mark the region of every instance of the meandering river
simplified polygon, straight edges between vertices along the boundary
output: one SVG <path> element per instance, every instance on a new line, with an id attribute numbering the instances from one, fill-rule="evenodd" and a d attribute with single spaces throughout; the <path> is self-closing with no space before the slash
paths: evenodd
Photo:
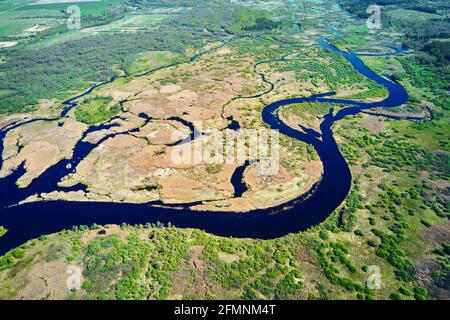
<path id="1" fill-rule="evenodd" d="M 301 231 L 320 223 L 345 201 L 351 187 L 352 177 L 348 165 L 339 150 L 332 131 L 332 125 L 346 116 L 355 115 L 364 110 L 376 107 L 387 108 L 399 106 L 407 101 L 408 95 L 402 86 L 387 77 L 381 76 L 370 70 L 356 54 L 338 49 L 328 42 L 326 36 L 317 39 L 317 43 L 324 49 L 337 53 L 346 59 L 357 72 L 385 87 L 390 94 L 382 102 L 366 103 L 357 101 L 334 99 L 332 93 L 312 96 L 305 98 L 294 98 L 277 101 L 265 107 L 262 112 L 262 120 L 273 129 L 292 138 L 300 140 L 314 147 L 322 161 L 324 170 L 322 178 L 308 193 L 288 202 L 269 209 L 259 209 L 244 213 L 195 211 L 185 208 L 181 210 L 153 205 L 122 203 L 51 201 L 34 202 L 16 206 L 7 207 L 33 194 L 52 191 L 59 180 L 68 173 L 68 168 L 74 168 L 95 147 L 110 137 L 105 137 L 95 144 L 80 141 L 75 145 L 72 159 L 63 159 L 49 169 L 26 188 L 18 189 L 15 183 L 24 172 L 23 166 L 7 177 L 0 180 L 0 208 L 0 224 L 9 230 L 0 240 L 0 255 L 40 235 L 52 233 L 71 228 L 76 225 L 91 225 L 95 223 L 99 225 L 128 223 L 129 224 L 144 224 L 148 222 L 171 223 L 180 228 L 197 228 L 216 235 L 225 236 L 270 239 Z M 278 115 L 279 108 L 288 105 L 314 101 L 338 104 L 345 107 L 334 113 L 332 109 L 325 117 L 320 126 L 320 140 L 317 132 L 310 130 L 296 130 L 281 121 Z M 65 107 L 62 117 L 75 105 L 77 99 L 92 92 L 95 88 L 115 80 L 114 78 L 107 82 L 93 87 L 83 94 L 64 102 Z M 24 123 L 14 123 L 0 131 L 0 138 L 2 142 L 8 131 Z M 83 190 L 84 186 L 76 186 L 69 188 L 58 188 L 62 191 L 75 190 Z M 90 128 L 89 132 L 104 129 L 103 125 Z M 191 62 L 211 50 L 192 56 Z M 59 118 L 52 119 L 32 119 L 27 121 L 53 121 Z M 263 81 L 273 86 L 261 73 Z M 339 37 L 340 31 L 331 28 Z M 3 150 L 3 143 L 0 143 L 0 155 Z M 241 194 L 243 189 L 239 189 L 236 193 Z M 0 156 L 0 168 L 3 163 Z"/>

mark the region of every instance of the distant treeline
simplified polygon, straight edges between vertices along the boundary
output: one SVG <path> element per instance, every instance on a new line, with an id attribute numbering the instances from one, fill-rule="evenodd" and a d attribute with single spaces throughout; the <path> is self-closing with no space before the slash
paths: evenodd
<path id="1" fill-rule="evenodd" d="M 208 7 L 201 10 L 191 10 L 188 14 L 169 20 L 159 27 L 158 32 L 150 32 L 107 34 L 101 34 L 67 42 L 63 42 L 37 49 L 20 48 L 7 51 L 5 63 L 0 64 L 0 93 L 0 113 L 22 112 L 34 107 L 38 99 L 55 98 L 64 98 L 88 86 L 88 83 L 104 81 L 114 75 L 113 65 L 122 64 L 126 58 L 140 52 L 155 50 L 168 50 L 183 54 L 187 47 L 199 48 L 208 41 L 214 41 L 227 35 L 222 26 L 226 21 L 227 17 L 226 12 L 219 12 Z"/>
<path id="2" fill-rule="evenodd" d="M 193 7 L 210 2 L 214 2 L 213 1 L 209 0 L 202 0 L 204 1 L 196 0 L 129 0 L 130 3 L 136 6 L 141 7 Z"/>
<path id="3" fill-rule="evenodd" d="M 158 32 L 146 32 L 107 34 L 101 34 L 70 41 L 57 43 L 37 49 L 29 49 L 19 46 L 6 51 L 6 61 L 0 65 L 0 113 L 24 112 L 35 107 L 38 99 L 67 98 L 76 92 L 86 88 L 93 82 L 105 81 L 115 74 L 112 65 L 122 65 L 129 57 L 141 52 L 165 50 L 183 54 L 187 48 L 199 48 L 209 42 L 216 41 L 230 35 L 244 31 L 248 32 L 272 29 L 279 25 L 272 21 L 266 11 L 241 7 L 231 3 L 217 0 L 204 1 L 194 0 L 181 1 L 153 0 L 131 0 L 127 5 L 144 6 L 166 5 L 177 6 L 201 6 L 201 10 L 186 10 L 185 14 L 166 19 L 158 28 Z M 90 25 L 107 23 L 122 17 L 123 13 L 119 9 L 114 16 L 108 15 L 90 18 Z M 61 27 L 39 36 L 53 35 L 67 31 Z"/>
<path id="4" fill-rule="evenodd" d="M 436 0 L 434 1 L 422 0 L 413 1 L 409 0 L 385 0 L 374 2 L 378 5 L 385 7 L 382 10 L 382 21 L 384 29 L 392 31 L 400 31 L 403 35 L 402 42 L 411 48 L 422 51 L 420 56 L 420 60 L 436 70 L 448 80 L 448 71 L 450 52 L 450 20 L 444 12 L 450 12 L 450 4 L 448 0 Z M 340 5 L 356 17 L 366 19 L 370 15 L 366 12 L 369 5 L 374 4 L 373 0 L 337 0 Z M 425 14 L 426 19 L 414 19 L 391 13 L 396 9 L 403 9 L 419 11 L 417 14 Z M 410 16 L 414 16 L 413 12 Z"/>
<path id="5" fill-rule="evenodd" d="M 35 104 L 38 99 L 67 96 L 71 90 L 79 90 L 87 86 L 87 82 L 105 81 L 114 75 L 111 65 L 120 64 L 131 54 L 151 50 L 169 50 L 182 53 L 187 45 L 201 46 L 201 39 L 193 29 L 188 32 L 178 32 L 167 30 L 165 32 L 104 35 L 83 38 L 79 40 L 67 42 L 52 46 L 38 49 L 11 51 L 4 64 L 0 65 L 0 89 L 9 91 L 12 93 L 0 98 L 0 113 L 11 112 L 19 112 Z"/>
<path id="6" fill-rule="evenodd" d="M 424 50 L 436 58 L 438 64 L 442 65 L 449 64 L 450 64 L 450 41 L 433 41 L 426 46 L 425 45 Z"/>
<path id="7" fill-rule="evenodd" d="M 255 21 L 254 25 L 245 26 L 244 25 L 243 30 L 251 30 L 255 31 L 270 30 L 280 27 L 282 23 L 281 21 L 276 22 L 272 20 L 265 17 L 258 17 Z"/>
<path id="8" fill-rule="evenodd" d="M 382 9 L 382 23 L 385 28 L 394 29 L 400 31 L 405 34 L 404 43 L 412 48 L 421 49 L 432 39 L 443 38 L 450 38 L 450 19 L 441 13 L 450 11 L 450 6 L 448 0 L 437 0 L 433 1 L 421 0 L 414 1 L 406 0 L 384 0 L 380 1 L 366 0 L 337 0 L 343 9 L 351 13 L 357 18 L 368 19 L 367 7 L 374 4 L 386 7 Z M 406 9 L 435 15 L 426 20 L 418 19 L 404 19 L 403 17 L 390 14 L 393 9 Z"/>
<path id="9" fill-rule="evenodd" d="M 367 8 L 371 5 L 377 5 L 385 7 L 388 6 L 418 11 L 426 13 L 438 14 L 439 13 L 450 10 L 450 3 L 446 0 L 435 0 L 431 1 L 425 0 L 381 0 L 377 1 L 371 0 L 336 0 L 343 8 L 345 10 L 351 13 L 355 16 L 359 18 L 367 18 Z"/>

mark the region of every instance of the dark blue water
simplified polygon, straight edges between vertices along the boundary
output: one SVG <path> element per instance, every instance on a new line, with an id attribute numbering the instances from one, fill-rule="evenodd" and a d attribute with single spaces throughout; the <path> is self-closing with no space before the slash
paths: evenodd
<path id="1" fill-rule="evenodd" d="M 235 131 L 241 130 L 239 129 L 241 128 L 239 122 L 237 122 L 232 116 L 228 116 L 230 117 L 227 117 L 227 120 L 231 121 L 230 122 L 228 126 L 227 125 L 227 129 Z"/>
<path id="2" fill-rule="evenodd" d="M 294 98 L 274 102 L 263 109 L 262 118 L 264 122 L 281 133 L 314 146 L 323 164 L 324 172 L 321 180 L 307 194 L 272 208 L 254 210 L 246 213 L 194 211 L 185 206 L 180 211 L 172 207 L 158 207 L 151 205 L 120 203 L 79 202 L 57 201 L 32 203 L 6 208 L 0 212 L 0 223 L 10 231 L 0 239 L 0 255 L 42 234 L 52 233 L 78 225 L 90 225 L 94 223 L 101 225 L 126 223 L 135 224 L 154 222 L 171 223 L 182 228 L 197 228 L 221 236 L 244 237 L 270 239 L 301 231 L 320 223 L 344 201 L 350 190 L 352 178 L 348 165 L 339 151 L 331 128 L 334 123 L 348 115 L 354 115 L 364 110 L 375 107 L 389 108 L 399 106 L 408 100 L 408 95 L 402 86 L 388 78 L 379 76 L 367 67 L 354 53 L 341 51 L 328 43 L 325 36 L 316 41 L 325 49 L 339 54 L 349 61 L 355 70 L 372 80 L 384 86 L 390 95 L 379 103 L 364 103 L 356 101 L 333 99 L 333 93 L 312 96 L 305 98 Z M 108 138 L 108 136 L 95 144 L 79 141 L 75 147 L 73 158 L 62 160 L 36 179 L 26 189 L 18 189 L 14 183 L 24 172 L 23 166 L 11 175 L 0 181 L 0 207 L 14 204 L 32 194 L 58 189 L 57 182 L 69 172 L 80 162 L 91 150 Z M 279 108 L 287 105 L 314 101 L 334 103 L 342 107 L 334 116 L 332 109 L 325 117 L 320 126 L 320 132 L 296 130 L 284 124 L 278 117 Z M 6 131 L 0 131 L 2 142 Z M 83 189 L 83 186 L 76 186 L 71 189 Z M 0 152 L 3 147 L 1 143 Z"/>
<path id="3" fill-rule="evenodd" d="M 185 144 L 190 142 L 194 140 L 198 137 L 199 137 L 201 133 L 199 132 L 192 122 L 186 120 L 182 118 L 173 116 L 175 117 L 170 117 L 166 120 L 178 121 L 179 122 L 190 129 L 191 133 L 190 135 L 189 135 L 185 138 L 172 144 L 168 144 L 168 146 Z"/>
<path id="4" fill-rule="evenodd" d="M 236 168 L 231 178 L 231 183 L 233 186 L 235 191 L 234 192 L 234 197 L 240 197 L 246 192 L 248 188 L 247 185 L 244 180 L 244 175 L 246 168 L 256 162 L 253 160 L 246 160 L 244 164 Z"/>

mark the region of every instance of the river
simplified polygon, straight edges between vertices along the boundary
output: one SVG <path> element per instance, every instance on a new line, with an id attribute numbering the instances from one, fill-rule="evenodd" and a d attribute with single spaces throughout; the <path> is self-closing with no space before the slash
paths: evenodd
<path id="1" fill-rule="evenodd" d="M 262 112 L 262 120 L 273 129 L 292 138 L 300 140 L 314 147 L 322 161 L 324 170 L 322 178 L 308 193 L 290 201 L 269 209 L 259 209 L 244 213 L 195 211 L 186 207 L 181 210 L 147 204 L 56 201 L 43 201 L 8 207 L 0 211 L 0 224 L 9 230 L 0 240 L 0 255 L 40 235 L 52 233 L 71 228 L 76 225 L 109 224 L 144 224 L 148 222 L 170 223 L 181 228 L 197 228 L 216 235 L 228 237 L 270 239 L 305 230 L 324 221 L 331 213 L 343 203 L 351 188 L 352 178 L 350 170 L 333 137 L 332 125 L 346 116 L 355 114 L 374 107 L 387 108 L 400 106 L 407 101 L 408 95 L 402 86 L 388 77 L 380 76 L 367 67 L 355 53 L 340 50 L 329 43 L 325 35 L 316 40 L 322 48 L 337 53 L 346 59 L 357 72 L 385 87 L 389 93 L 387 98 L 380 102 L 366 103 L 350 100 L 334 99 L 331 93 L 302 98 L 294 98 L 277 101 L 265 107 Z M 31 194 L 52 191 L 59 180 L 68 173 L 68 167 L 73 168 L 96 146 L 106 140 L 109 136 L 95 144 L 79 141 L 75 147 L 73 158 L 62 160 L 50 168 L 26 188 L 20 189 L 14 184 L 24 171 L 23 166 L 9 176 L 0 180 L 1 199 L 0 205 L 4 207 L 22 200 Z M 321 139 L 317 137 L 317 132 L 296 130 L 283 123 L 278 116 L 278 109 L 288 105 L 314 101 L 339 104 L 344 107 L 334 114 L 332 109 L 325 117 L 320 126 Z M 76 105 L 75 101 L 81 95 L 64 102 L 67 107 L 63 113 Z M 84 186 L 75 186 L 67 189 L 60 188 L 61 191 L 74 190 L 82 190 Z M 0 140 L 4 138 L 8 130 L 0 131 Z M 241 172 L 237 172 L 235 180 L 240 183 Z M 338 37 L 342 34 L 334 28 L 330 28 Z M 97 85 L 82 95 L 88 94 L 100 85 Z M 268 82 L 263 74 L 259 74 L 264 82 Z M 192 56 L 191 61 L 203 54 Z M 95 126 L 90 132 L 101 129 Z M 242 189 L 237 189 L 238 194 L 242 194 Z M 0 153 L 4 145 L 0 143 Z"/>

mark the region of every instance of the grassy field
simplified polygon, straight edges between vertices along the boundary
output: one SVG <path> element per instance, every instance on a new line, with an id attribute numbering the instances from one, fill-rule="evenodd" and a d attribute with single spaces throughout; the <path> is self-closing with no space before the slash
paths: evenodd
<path id="1" fill-rule="evenodd" d="M 175 63 L 176 62 L 181 61 L 182 57 L 173 53 L 164 51 L 148 52 L 138 54 L 131 58 L 125 64 L 126 72 L 129 74 L 135 74 L 158 67 Z"/>
<path id="2" fill-rule="evenodd" d="M 96 15 L 103 15 L 110 6 L 115 4 L 119 4 L 125 2 L 125 0 L 110 0 L 92 1 L 78 2 L 75 0 L 72 2 L 57 3 L 39 4 L 34 4 L 31 6 L 21 6 L 14 10 L 20 11 L 22 10 L 29 11 L 31 7 L 33 11 L 34 10 L 49 10 L 55 12 L 60 12 L 63 10 L 67 10 L 68 6 L 75 5 L 79 7 L 81 12 L 81 16 Z"/>
<path id="3" fill-rule="evenodd" d="M 134 32 L 155 31 L 158 24 L 162 22 L 171 15 L 165 14 L 149 14 L 147 15 L 128 15 L 118 20 L 112 22 L 105 25 L 96 26 L 83 30 L 83 32 L 91 33 L 102 32 L 110 33 L 129 32 Z"/>
<path id="4" fill-rule="evenodd" d="M 89 124 L 94 124 L 103 122 L 109 119 L 120 111 L 120 106 L 116 105 L 110 106 L 112 99 L 111 97 L 97 97 L 95 98 L 87 98 L 76 107 L 75 111 L 75 115 L 78 121 Z"/>
<path id="5" fill-rule="evenodd" d="M 0 37 L 19 36 L 23 31 L 36 25 L 37 24 L 44 24 L 46 25 L 55 24 L 57 20 L 63 18 L 63 14 L 57 11 L 39 10 L 33 10 L 29 11 L 18 12 L 16 11 L 0 12 Z"/>
<path id="6" fill-rule="evenodd" d="M 388 14 L 394 18 L 394 19 L 403 20 L 410 20 L 412 19 L 420 21 L 425 21 L 433 19 L 439 19 L 440 15 L 425 12 L 421 12 L 416 10 L 398 9 L 394 10 L 389 10 Z"/>
<path id="7" fill-rule="evenodd" d="M 32 0 L 3 0 L 1 1 L 0 2 L 0 11 L 10 11 L 23 6 L 35 2 Z"/>
<path id="8" fill-rule="evenodd" d="M 75 5 L 80 7 L 81 17 L 81 21 L 88 17 L 97 16 L 104 16 L 112 5 L 123 3 L 125 0 L 102 0 L 104 1 L 86 2 L 56 3 L 52 4 L 34 4 L 34 2 L 28 1 L 20 2 L 14 5 L 8 1 L 0 2 L 0 37 L 9 37 L 13 36 L 17 37 L 22 35 L 23 31 L 38 24 L 44 25 L 52 27 L 65 22 L 66 16 L 64 12 L 70 5 Z"/>

